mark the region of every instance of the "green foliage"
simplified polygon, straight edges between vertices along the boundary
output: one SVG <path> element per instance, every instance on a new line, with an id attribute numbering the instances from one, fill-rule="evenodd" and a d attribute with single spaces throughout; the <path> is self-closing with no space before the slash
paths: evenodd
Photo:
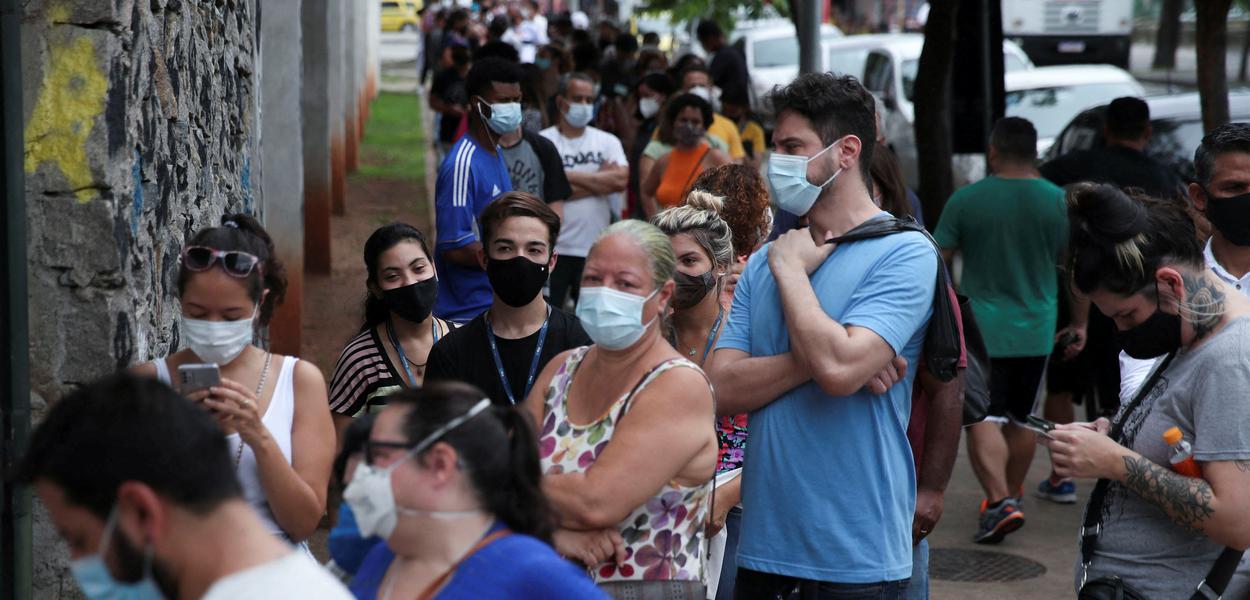
<path id="1" fill-rule="evenodd" d="M 763 0 L 651 0 L 641 11 L 647 14 L 655 14 L 667 11 L 670 15 L 671 21 L 675 24 L 685 21 L 696 21 L 707 18 L 714 19 L 727 33 L 732 31 L 737 20 L 742 19 L 747 20 L 775 16 L 774 11 L 783 17 L 790 17 L 789 0 L 774 0 L 770 3 Z"/>

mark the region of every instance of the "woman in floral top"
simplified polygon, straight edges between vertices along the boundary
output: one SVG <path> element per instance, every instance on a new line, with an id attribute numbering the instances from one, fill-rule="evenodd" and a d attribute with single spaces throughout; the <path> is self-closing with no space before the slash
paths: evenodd
<path id="1" fill-rule="evenodd" d="M 660 322 L 674 294 L 675 255 L 666 235 L 652 225 L 630 219 L 613 224 L 592 247 L 584 268 L 578 314 L 595 345 L 565 352 L 547 365 L 526 402 L 540 427 L 539 453 L 544 473 L 544 490 L 562 519 L 555 540 L 558 551 L 585 564 L 601 587 L 614 597 L 704 598 L 704 528 L 717 456 L 712 391 L 701 369 L 678 353 L 662 337 Z"/>

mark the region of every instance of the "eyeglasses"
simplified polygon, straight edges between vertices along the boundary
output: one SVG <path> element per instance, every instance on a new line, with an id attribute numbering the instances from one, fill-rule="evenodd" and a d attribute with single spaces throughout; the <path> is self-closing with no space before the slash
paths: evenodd
<path id="1" fill-rule="evenodd" d="M 406 442 L 371 440 L 364 441 L 364 450 L 365 464 L 374 465 L 379 456 L 379 451 L 387 449 L 398 450 L 408 450 L 414 447 L 413 444 Z"/>
<path id="2" fill-rule="evenodd" d="M 189 270 L 198 272 L 209 270 L 219 259 L 224 271 L 229 275 L 240 278 L 247 277 L 254 269 L 263 273 L 263 266 L 257 256 L 250 253 L 239 251 L 225 251 L 203 246 L 191 246 L 184 249 L 181 256 L 182 264 Z"/>

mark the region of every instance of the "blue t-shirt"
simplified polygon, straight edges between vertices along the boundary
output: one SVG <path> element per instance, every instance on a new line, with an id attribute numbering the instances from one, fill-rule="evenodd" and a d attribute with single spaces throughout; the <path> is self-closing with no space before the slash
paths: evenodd
<path id="1" fill-rule="evenodd" d="M 459 322 L 468 321 L 482 312 L 492 303 L 492 290 L 484 270 L 454 265 L 444 259 L 444 252 L 464 247 L 480 240 L 477 220 L 482 211 L 500 194 L 511 190 L 511 180 L 504 161 L 498 152 L 494 155 L 478 146 L 467 133 L 450 150 L 441 164 L 436 181 L 435 204 L 436 231 L 435 264 L 440 282 L 440 289 L 433 311 L 436 317 Z"/>
<path id="2" fill-rule="evenodd" d="M 907 435 L 914 369 L 909 369 L 906 378 L 878 397 L 863 390 L 847 397 L 830 397 L 810 380 L 749 415 L 750 433 L 742 484 L 743 517 L 737 565 L 752 570 L 827 582 L 866 583 L 907 579 L 911 574 L 911 536 L 915 499 L 915 472 Z M 919 233 L 907 232 L 840 245 L 810 277 L 824 313 L 843 325 L 870 328 L 913 365 L 917 363 L 932 305 L 938 260 L 935 248 Z M 768 246 L 752 255 L 736 289 L 728 324 L 717 345 L 764 357 L 789 352 L 790 344 L 777 285 L 768 264 Z"/>
<path id="3" fill-rule="evenodd" d="M 494 541 L 465 559 L 456 570 L 451 579 L 434 598 L 438 600 L 474 600 L 492 598 L 506 598 L 516 600 L 581 600 L 607 600 L 608 596 L 597 588 L 585 572 L 561 557 L 548 545 L 533 537 L 519 534 L 510 534 Z M 380 587 L 387 570 L 395 556 L 384 542 L 378 544 L 370 551 L 349 587 L 356 598 L 363 600 L 381 599 L 384 592 Z M 500 522 L 488 530 L 488 535 L 503 527 Z"/>
<path id="4" fill-rule="evenodd" d="M 348 574 L 354 575 L 358 569 L 365 556 L 382 538 L 375 536 L 367 538 L 362 537 L 355 519 L 354 514 L 347 502 L 341 502 L 337 525 L 328 533 L 327 546 L 330 555 L 336 565 Z"/>

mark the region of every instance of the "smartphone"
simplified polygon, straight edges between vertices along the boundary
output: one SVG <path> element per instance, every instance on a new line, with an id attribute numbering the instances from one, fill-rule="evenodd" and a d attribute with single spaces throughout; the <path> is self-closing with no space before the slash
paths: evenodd
<path id="1" fill-rule="evenodd" d="M 1032 415 L 1029 415 L 1024 426 L 1029 429 L 1041 435 L 1050 438 L 1049 432 L 1055 429 L 1056 425 L 1052 422 L 1043 418 Z"/>
<path id="2" fill-rule="evenodd" d="M 178 391 L 185 395 L 200 390 L 206 389 L 220 384 L 220 370 L 217 364 L 207 363 L 209 364 L 185 364 L 178 367 L 179 380 Z"/>

